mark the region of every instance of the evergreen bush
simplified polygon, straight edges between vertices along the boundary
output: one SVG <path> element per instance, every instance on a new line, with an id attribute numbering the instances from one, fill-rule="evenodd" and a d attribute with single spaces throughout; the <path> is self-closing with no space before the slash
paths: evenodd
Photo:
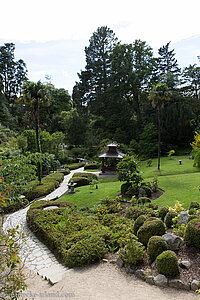
<path id="1" fill-rule="evenodd" d="M 167 227 L 167 228 L 171 228 L 173 224 L 173 221 L 172 221 L 177 215 L 177 213 L 172 211 L 169 211 L 166 215 L 164 221 Z"/>
<path id="2" fill-rule="evenodd" d="M 164 238 L 160 236 L 152 236 L 149 240 L 147 246 L 147 252 L 152 263 L 156 258 L 156 257 L 162 253 L 164 251 L 168 250 L 168 245 Z"/>
<path id="3" fill-rule="evenodd" d="M 176 255 L 173 251 L 169 250 L 165 250 L 167 251 L 162 252 L 156 259 L 157 268 L 159 273 L 164 275 L 168 277 L 172 277 L 177 276 L 180 272 L 178 262 Z"/>
<path id="4" fill-rule="evenodd" d="M 75 187 L 86 186 L 84 185 L 89 185 L 90 181 L 88 178 L 84 177 L 74 177 L 70 179 L 70 182 L 76 183 Z"/>
<path id="5" fill-rule="evenodd" d="M 190 221 L 189 222 L 186 227 L 184 236 L 184 240 L 187 246 L 193 246 L 199 248 L 200 248 L 200 218 L 196 218 Z"/>
<path id="6" fill-rule="evenodd" d="M 143 245 L 147 246 L 149 239 L 153 236 L 162 236 L 165 232 L 165 226 L 162 220 L 158 219 L 157 220 L 153 220 L 144 222 L 144 223 L 139 229 L 137 233 L 138 239 Z"/>
<path id="7" fill-rule="evenodd" d="M 119 249 L 119 256 L 125 263 L 129 264 L 133 264 L 135 265 L 142 262 L 146 258 L 146 254 L 144 246 L 139 242 L 133 239 L 132 241 L 127 244 L 122 248 Z"/>

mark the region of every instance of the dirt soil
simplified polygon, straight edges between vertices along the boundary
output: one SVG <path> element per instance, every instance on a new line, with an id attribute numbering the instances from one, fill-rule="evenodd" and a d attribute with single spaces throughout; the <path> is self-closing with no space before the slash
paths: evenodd
<path id="1" fill-rule="evenodd" d="M 138 279 L 136 279 L 134 275 L 126 274 L 123 270 L 119 269 L 116 265 L 109 262 L 103 262 L 91 266 L 79 269 L 70 269 L 62 280 L 56 284 L 52 286 L 38 275 L 34 274 L 34 272 L 26 271 L 27 276 L 29 277 L 27 281 L 28 287 L 20 299 L 27 300 L 39 299 L 52 300 L 66 299 L 89 300 L 129 300 L 131 299 L 138 300 L 191 300 L 200 299 L 195 293 L 168 288 L 161 288 L 154 286 L 152 286 Z"/>

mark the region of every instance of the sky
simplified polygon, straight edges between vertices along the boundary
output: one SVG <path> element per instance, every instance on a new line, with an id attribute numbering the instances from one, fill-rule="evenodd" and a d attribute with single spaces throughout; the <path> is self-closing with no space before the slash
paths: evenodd
<path id="1" fill-rule="evenodd" d="M 43 80 L 45 75 L 50 75 L 52 78 L 52 83 L 57 87 L 63 87 L 71 91 L 76 80 L 78 80 L 77 73 L 85 67 L 84 52 L 84 48 L 89 45 L 89 39 L 99 26 L 107 26 L 113 30 L 122 43 L 131 43 L 136 39 L 140 39 L 147 42 L 150 46 L 156 49 L 170 41 L 175 45 L 183 40 L 194 37 L 200 36 L 199 16 L 200 6 L 200 0 L 170 0 L 166 1 L 158 0 L 125 0 L 121 1 L 111 0 L 77 0 L 73 1 L 65 0 L 36 0 L 32 1 L 24 0 L 9 0 L 1 2 L 0 35 L 0 45 L 6 42 L 12 42 L 16 44 L 16 59 L 22 58 L 27 63 L 29 79 L 34 81 Z"/>

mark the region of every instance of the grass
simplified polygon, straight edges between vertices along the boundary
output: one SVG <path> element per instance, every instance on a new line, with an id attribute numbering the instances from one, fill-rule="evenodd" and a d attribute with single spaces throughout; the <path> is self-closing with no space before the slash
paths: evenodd
<path id="1" fill-rule="evenodd" d="M 107 197 L 110 198 L 115 198 L 116 194 L 120 189 L 121 183 L 118 181 L 114 182 L 101 183 L 98 185 L 98 189 L 94 188 L 90 188 L 90 186 L 85 186 L 74 189 L 79 192 L 72 194 L 67 194 L 60 198 L 59 197 L 59 201 L 63 201 L 70 202 L 75 204 L 79 207 L 83 207 L 87 206 L 87 207 L 91 208 L 96 204 L 97 204 L 103 199 Z"/>
<path id="2" fill-rule="evenodd" d="M 188 208 L 191 201 L 200 201 L 200 192 L 197 187 L 200 185 L 200 168 L 193 167 L 193 160 L 186 156 L 176 156 L 171 159 L 164 157 L 161 158 L 161 171 L 157 172 L 157 159 L 152 159 L 152 166 L 147 168 L 146 161 L 141 163 L 141 169 L 143 173 L 143 178 L 147 181 L 152 181 L 154 176 L 158 175 L 158 186 L 164 191 L 163 195 L 154 201 L 156 204 L 164 206 L 173 206 L 177 200 L 181 202 L 185 208 Z M 88 186 L 80 187 L 76 189 L 79 193 L 68 195 L 64 195 L 60 200 L 74 203 L 79 207 L 89 206 L 90 208 L 106 197 L 111 198 L 115 197 L 117 192 L 120 191 L 120 187 L 122 183 L 117 180 L 117 177 L 105 177 L 99 179 L 99 189 L 92 189 Z M 179 160 L 182 160 L 182 165 L 179 165 Z"/>
<path id="3" fill-rule="evenodd" d="M 171 159 L 167 157 L 162 157 L 161 160 L 161 170 L 157 172 L 157 159 L 152 159 L 152 164 L 151 168 L 146 166 L 146 161 L 142 162 L 141 165 L 141 171 L 143 172 L 143 176 L 145 179 L 156 175 L 159 176 L 174 175 L 192 173 L 200 172 L 200 168 L 194 167 L 193 166 L 193 161 L 191 158 L 190 160 L 188 156 L 176 156 Z M 182 160 L 182 165 L 179 165 L 179 160 Z"/>

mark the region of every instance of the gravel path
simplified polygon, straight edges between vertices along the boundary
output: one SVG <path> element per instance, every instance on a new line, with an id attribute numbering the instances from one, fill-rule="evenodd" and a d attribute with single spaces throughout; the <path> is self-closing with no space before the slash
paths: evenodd
<path id="1" fill-rule="evenodd" d="M 20 210 L 9 215 L 3 225 L 4 232 L 5 231 L 10 228 L 16 227 L 16 225 L 19 225 L 19 231 L 26 233 L 26 242 L 20 242 L 20 256 L 25 266 L 47 279 L 54 284 L 55 283 L 61 280 L 63 276 L 68 269 L 61 264 L 57 262 L 57 261 L 54 255 L 44 244 L 40 242 L 37 238 L 30 230 L 27 225 L 26 218 L 26 214 L 30 206 Z M 68 187 L 68 183 L 70 179 L 75 172 L 82 172 L 84 168 L 80 168 L 70 172 L 70 174 L 65 176 L 63 181 L 57 189 L 50 194 L 40 200 L 51 200 L 61 196 L 67 191 Z"/>

